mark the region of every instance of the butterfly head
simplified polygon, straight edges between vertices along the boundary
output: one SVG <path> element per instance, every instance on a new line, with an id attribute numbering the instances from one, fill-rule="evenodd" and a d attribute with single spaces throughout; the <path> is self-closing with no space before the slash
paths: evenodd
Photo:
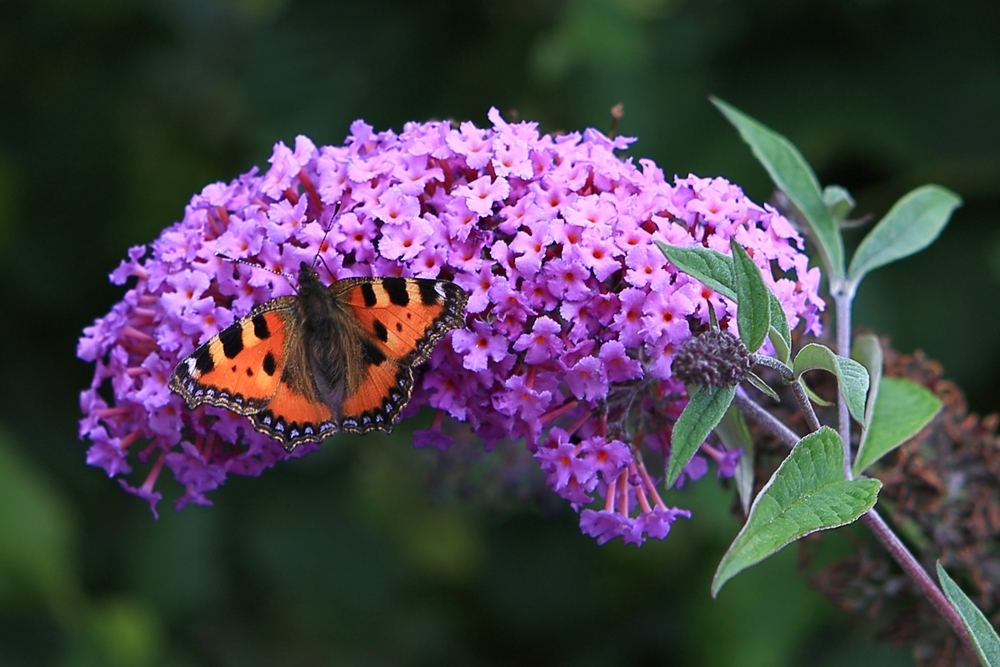
<path id="1" fill-rule="evenodd" d="M 311 265 L 303 260 L 300 264 L 298 279 L 298 294 L 318 291 L 327 289 L 322 283 L 318 273 Z"/>

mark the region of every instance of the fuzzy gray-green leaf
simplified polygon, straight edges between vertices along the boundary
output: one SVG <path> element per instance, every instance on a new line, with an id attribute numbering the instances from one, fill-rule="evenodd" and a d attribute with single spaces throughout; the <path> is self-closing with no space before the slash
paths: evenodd
<path id="1" fill-rule="evenodd" d="M 841 390 L 853 418 L 863 425 L 865 416 L 865 405 L 869 384 L 868 372 L 860 363 L 837 355 L 830 349 L 822 345 L 811 343 L 801 349 L 793 362 L 793 369 L 796 379 L 809 370 L 822 369 L 835 374 L 838 379 Z"/>
<path id="2" fill-rule="evenodd" d="M 671 449 L 666 471 L 666 489 L 671 487 L 709 434 L 717 425 L 731 404 L 737 388 L 733 385 L 721 387 L 700 387 L 690 397 L 689 401 L 674 426 L 671 441 Z"/>
<path id="3" fill-rule="evenodd" d="M 718 566 L 712 585 L 712 596 L 716 595 L 721 587 L 736 574 L 773 554 L 791 542 L 816 531 L 837 527 L 854 521 L 875 504 L 881 482 L 872 479 L 846 480 L 843 466 L 844 448 L 838 434 L 827 426 L 799 441 L 753 502 L 746 523 L 729 548 Z"/>
<path id="4" fill-rule="evenodd" d="M 803 215 L 817 244 L 824 266 L 832 284 L 841 283 L 844 273 L 844 249 L 839 230 L 823 200 L 818 180 L 811 168 L 796 147 L 786 138 L 714 96 L 711 101 L 738 130 L 745 142 L 749 144 L 755 156 L 764 167 L 777 187 L 784 192 Z"/>
<path id="5" fill-rule="evenodd" d="M 734 278 L 731 258 L 715 250 L 699 246 L 682 247 L 670 246 L 658 240 L 657 244 L 668 259 L 672 263 L 681 271 L 695 278 L 723 296 L 735 301 L 737 300 L 736 283 Z"/>
<path id="6" fill-rule="evenodd" d="M 752 353 L 758 350 L 769 333 L 771 320 L 770 309 L 772 297 L 771 292 L 764 282 L 759 268 L 750 257 L 744 248 L 737 243 L 735 238 L 731 238 L 733 272 L 736 279 L 736 288 L 738 305 L 737 316 L 740 336 L 747 350 Z"/>
<path id="7" fill-rule="evenodd" d="M 835 223 L 839 225 L 844 221 L 849 213 L 855 207 L 855 203 L 849 192 L 845 188 L 835 185 L 825 186 L 822 195 L 823 201 L 829 211 Z"/>
<path id="8" fill-rule="evenodd" d="M 962 202 L 960 197 L 946 188 L 936 185 L 924 185 L 904 195 L 862 241 L 852 259 L 848 278 L 855 288 L 865 275 L 875 269 L 911 255 L 925 248 L 935 240 L 948 222 L 952 213 Z"/>
<path id="9" fill-rule="evenodd" d="M 1000 667 L 1000 638 L 995 630 L 983 613 L 950 577 L 939 561 L 936 562 L 937 571 L 942 590 L 952 605 L 958 612 L 966 629 L 969 634 L 981 663 L 986 667 Z"/>
<path id="10" fill-rule="evenodd" d="M 775 401 L 780 403 L 780 398 L 776 392 L 762 379 L 757 375 L 751 371 L 746 374 L 745 379 L 748 382 L 754 387 Z"/>
<path id="11" fill-rule="evenodd" d="M 777 358 L 785 364 L 789 363 L 791 351 L 791 334 L 786 314 L 782 305 L 772 290 L 768 289 L 770 301 L 770 325 L 769 336 Z"/>
<path id="12" fill-rule="evenodd" d="M 865 410 L 865 418 L 862 424 L 864 428 L 868 427 L 871 421 L 883 371 L 883 353 L 880 340 L 877 336 L 870 334 L 863 334 L 856 337 L 852 349 L 852 358 L 862 364 L 869 373 L 869 387 Z"/>
<path id="13" fill-rule="evenodd" d="M 929 390 L 905 378 L 883 378 L 880 383 L 871 420 L 863 435 L 853 468 L 855 475 L 859 474 L 880 458 L 911 438 L 927 425 L 942 407 L 941 401 Z"/>
<path id="14" fill-rule="evenodd" d="M 734 479 L 744 514 L 748 514 L 753 492 L 754 480 L 754 455 L 752 438 L 742 414 L 735 405 L 731 405 L 715 429 L 716 434 L 730 451 L 742 447 L 742 452 L 734 474 Z"/>

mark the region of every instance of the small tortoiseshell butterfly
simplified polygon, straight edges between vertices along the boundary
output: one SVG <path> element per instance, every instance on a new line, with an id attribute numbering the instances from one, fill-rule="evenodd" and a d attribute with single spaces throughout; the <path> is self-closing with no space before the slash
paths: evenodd
<path id="1" fill-rule="evenodd" d="M 281 442 L 289 451 L 302 442 L 316 442 L 337 431 L 363 433 L 372 430 L 391 431 L 395 420 L 412 395 L 412 368 L 428 359 L 435 344 L 450 330 L 463 327 L 468 294 L 453 282 L 441 280 L 392 278 L 347 278 L 325 287 L 314 270 L 304 262 L 300 266 L 298 294 L 267 301 L 205 343 L 178 364 L 170 379 L 169 387 L 184 398 L 190 410 L 201 404 L 224 407 L 249 419 L 257 430 Z"/>

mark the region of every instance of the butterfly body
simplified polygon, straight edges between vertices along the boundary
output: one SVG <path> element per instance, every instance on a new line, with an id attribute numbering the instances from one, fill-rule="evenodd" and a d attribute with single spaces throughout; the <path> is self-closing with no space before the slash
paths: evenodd
<path id="1" fill-rule="evenodd" d="M 372 430 L 391 431 L 396 418 L 409 399 L 413 384 L 412 368 L 426 360 L 436 343 L 450 330 L 464 326 L 464 309 L 469 295 L 450 281 L 394 278 L 348 278 L 326 287 L 312 268 L 304 262 L 300 266 L 298 294 L 269 300 L 201 346 L 175 367 L 169 387 L 184 398 L 190 410 L 202 404 L 223 407 L 248 417 L 256 429 L 280 441 L 289 451 L 302 442 L 315 442 L 338 430 L 363 433 Z"/>

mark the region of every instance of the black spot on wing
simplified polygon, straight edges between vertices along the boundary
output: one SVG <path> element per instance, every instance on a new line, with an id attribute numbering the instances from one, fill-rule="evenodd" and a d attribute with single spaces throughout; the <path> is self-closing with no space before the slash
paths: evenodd
<path id="1" fill-rule="evenodd" d="M 397 332 L 401 332 L 403 331 L 403 327 L 401 323 L 399 322 L 397 322 L 395 326 Z"/>
<path id="2" fill-rule="evenodd" d="M 214 369 L 215 365 L 207 346 L 202 346 L 192 354 L 195 360 L 195 367 L 200 376 L 210 372 Z"/>
<path id="3" fill-rule="evenodd" d="M 261 340 L 267 339 L 271 334 L 265 317 L 263 314 L 259 314 L 253 317 L 252 321 L 254 328 L 254 333 L 257 338 Z"/>
<path id="4" fill-rule="evenodd" d="M 360 287 L 365 306 L 370 308 L 377 304 L 377 298 L 371 283 L 363 283 Z"/>
<path id="5" fill-rule="evenodd" d="M 384 324 L 378 319 L 374 319 L 373 324 L 374 332 L 377 338 L 384 343 L 388 341 L 388 331 Z"/>
<path id="6" fill-rule="evenodd" d="M 386 356 L 374 345 L 365 339 L 361 344 L 362 357 L 366 364 L 374 366 L 380 365 L 386 360 Z"/>
<path id="7" fill-rule="evenodd" d="M 219 336 L 225 356 L 230 359 L 235 358 L 244 348 L 242 337 L 242 327 L 238 324 L 225 329 Z"/>
<path id="8" fill-rule="evenodd" d="M 268 352 L 265 357 L 263 361 L 263 370 L 269 377 L 274 375 L 276 368 L 276 364 L 275 359 L 272 353 Z"/>
<path id="9" fill-rule="evenodd" d="M 248 378 L 253 376 L 253 371 L 248 367 L 245 372 Z"/>
<path id="10" fill-rule="evenodd" d="M 418 285 L 421 301 L 423 305 L 435 305 L 439 302 L 440 296 L 436 289 L 436 282 L 429 280 L 418 280 Z"/>
<path id="11" fill-rule="evenodd" d="M 402 278 L 383 278 L 382 285 L 387 293 L 392 304 L 398 306 L 405 306 L 409 304 L 409 296 L 406 284 L 406 280 Z"/>

